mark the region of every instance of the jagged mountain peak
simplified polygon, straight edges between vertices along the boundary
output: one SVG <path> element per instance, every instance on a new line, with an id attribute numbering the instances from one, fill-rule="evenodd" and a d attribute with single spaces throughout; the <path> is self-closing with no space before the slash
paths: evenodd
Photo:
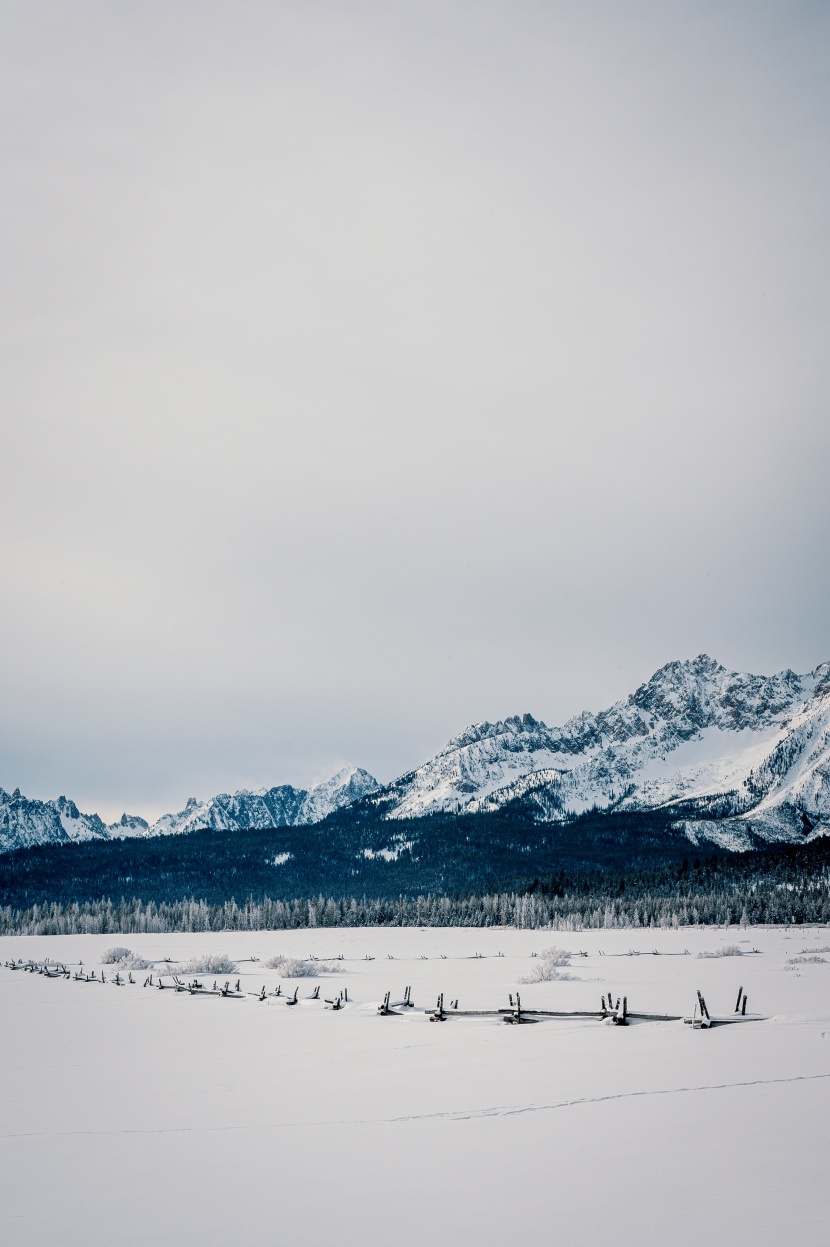
<path id="1" fill-rule="evenodd" d="M 822 697 L 827 695 L 830 690 L 830 661 L 818 665 L 811 673 L 809 677 L 813 690 L 813 697 Z"/>
<path id="2" fill-rule="evenodd" d="M 123 812 L 120 818 L 116 824 L 111 825 L 110 830 L 114 834 L 142 834 L 149 831 L 150 825 L 146 820 L 137 815 L 131 815 Z"/>
<path id="3" fill-rule="evenodd" d="M 793 706 L 803 693 L 803 678 L 788 670 L 769 677 L 732 672 L 705 652 L 693 658 L 666 663 L 632 693 L 601 712 L 581 711 L 560 727 L 552 727 L 529 713 L 473 724 L 451 739 L 437 756 L 445 757 L 489 739 L 514 738 L 515 747 L 527 752 L 547 747 L 558 753 L 581 752 L 588 741 L 598 743 L 652 733 L 657 722 L 671 723 L 681 737 L 717 723 L 735 728 L 754 725 Z"/>
<path id="4" fill-rule="evenodd" d="M 80 813 L 75 803 L 64 796 L 46 802 L 29 799 L 16 788 L 10 795 L 0 788 L 0 853 L 41 844 L 60 844 L 83 840 L 108 838 L 108 830 L 97 814 L 88 815 Z"/>
<path id="5" fill-rule="evenodd" d="M 311 792 L 323 788 L 341 788 L 351 784 L 377 786 L 377 781 L 366 769 L 353 765 L 346 765 L 328 779 L 312 786 Z"/>
<path id="6" fill-rule="evenodd" d="M 671 735 L 679 739 L 686 739 L 710 726 L 718 726 L 726 730 L 758 729 L 797 704 L 805 693 L 805 679 L 788 669 L 768 677 L 731 671 L 704 652 L 692 660 L 679 660 L 666 664 L 628 697 L 597 716 L 597 724 L 601 732 L 613 737 L 619 736 L 621 728 L 645 734 L 654 731 L 661 724 L 669 726 Z"/>
<path id="7" fill-rule="evenodd" d="M 675 802 L 702 803 L 722 821 L 725 816 L 748 817 L 762 797 L 776 812 L 764 826 L 774 836 L 804 822 L 790 811 L 779 784 L 797 749 L 791 733 L 805 715 L 812 728 L 798 727 L 802 737 L 815 736 L 818 703 L 830 690 L 830 662 L 803 677 L 787 669 L 771 676 L 731 671 L 705 652 L 693 658 L 666 663 L 632 693 L 601 712 L 582 711 L 560 727 L 550 727 L 530 715 L 511 716 L 499 722 L 475 724 L 456 736 L 432 759 L 391 786 L 382 800 L 386 817 L 398 818 L 440 811 L 478 812 L 532 799 L 534 812 L 544 820 L 567 818 L 595 808 L 650 809 Z M 830 811 L 830 761 L 825 780 L 815 778 L 826 742 L 820 731 L 809 755 L 810 782 L 799 783 L 799 800 L 810 803 L 808 822 Z M 784 739 L 790 742 L 766 771 L 761 763 Z"/>
<path id="8" fill-rule="evenodd" d="M 469 726 L 456 736 L 451 739 L 440 753 L 445 754 L 486 739 L 502 736 L 529 737 L 545 733 L 549 730 L 545 724 L 529 713 L 521 715 L 509 716 L 503 720 L 480 722 Z"/>
<path id="9" fill-rule="evenodd" d="M 329 814 L 375 792 L 379 787 L 377 780 L 362 768 L 347 765 L 328 780 L 314 786 L 307 793 L 298 819 L 299 823 L 312 823 L 320 821 Z"/>
<path id="10" fill-rule="evenodd" d="M 673 693 L 680 701 L 692 690 L 706 688 L 713 691 L 721 687 L 731 673 L 716 660 L 706 653 L 702 653 L 691 659 L 670 661 L 661 667 L 631 695 L 628 700 L 636 701 L 662 691 L 666 695 Z"/>

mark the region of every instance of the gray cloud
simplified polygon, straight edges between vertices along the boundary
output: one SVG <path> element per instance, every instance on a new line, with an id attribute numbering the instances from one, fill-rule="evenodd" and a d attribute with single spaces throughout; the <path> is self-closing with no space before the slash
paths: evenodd
<path id="1" fill-rule="evenodd" d="M 0 9 L 3 488 L 0 492 L 1 654 L 0 784 L 48 797 L 64 790 L 92 809 L 157 812 L 189 796 L 247 784 L 311 781 L 350 759 L 387 778 L 422 759 L 468 721 L 529 710 L 550 721 L 613 701 L 666 660 L 706 650 L 739 669 L 809 668 L 828 657 L 828 149 L 830 15 L 823 5 L 724 4 L 219 4 L 32 3 Z"/>

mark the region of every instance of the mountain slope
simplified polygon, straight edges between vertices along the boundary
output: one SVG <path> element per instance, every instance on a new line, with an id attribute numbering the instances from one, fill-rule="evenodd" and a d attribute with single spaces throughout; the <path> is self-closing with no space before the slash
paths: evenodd
<path id="1" fill-rule="evenodd" d="M 469 727 L 432 759 L 376 796 L 375 803 L 387 819 L 409 818 L 437 812 L 480 813 L 520 804 L 541 821 L 566 821 L 589 810 L 647 811 L 678 805 L 685 818 L 683 830 L 693 841 L 701 837 L 732 847 L 745 847 L 757 836 L 772 840 L 799 838 L 830 823 L 830 663 L 802 677 L 788 670 L 770 677 L 728 671 L 707 655 L 666 665 L 628 697 L 599 713 L 584 712 L 554 729 L 528 715 Z"/>

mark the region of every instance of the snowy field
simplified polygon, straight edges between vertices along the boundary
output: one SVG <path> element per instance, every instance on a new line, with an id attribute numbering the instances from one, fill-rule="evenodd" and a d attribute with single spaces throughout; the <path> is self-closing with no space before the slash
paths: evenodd
<path id="1" fill-rule="evenodd" d="M 528 1241 L 555 1244 L 608 1239 L 617 1244 L 826 1244 L 830 1239 L 830 950 L 830 931 L 823 928 L 560 933 L 456 929 L 313 930 L 202 935 L 0 938 L 0 960 L 53 957 L 101 971 L 100 954 L 121 943 L 147 960 L 226 952 L 238 962 L 243 991 L 275 990 L 280 974 L 262 966 L 271 956 L 343 958 L 340 972 L 299 980 L 299 1005 L 288 1008 L 283 997 L 232 999 L 142 988 L 147 971 L 134 971 L 135 987 L 47 978 L 0 968 L 2 1115 L 0 1134 L 0 1239 L 5 1247 L 83 1244 L 87 1247 L 252 1243 L 329 1244 Z M 520 986 L 525 1007 L 596 1010 L 603 994 L 628 995 L 629 1009 L 689 1015 L 700 987 L 712 1014 L 731 1014 L 741 985 L 765 1021 L 698 1031 L 680 1022 L 634 1022 L 624 1028 L 588 1019 L 511 1026 L 496 1018 L 455 1018 L 433 1025 L 424 1014 L 440 992 L 464 1009 L 502 1007 L 541 959 L 530 956 L 554 944 L 573 953 L 567 979 Z M 387 989 L 398 1000 L 409 984 L 416 1008 L 384 1018 L 376 1010 Z M 699 958 L 726 945 L 738 945 L 743 956 Z M 323 1004 L 346 988 L 350 1003 L 337 1012 Z M 307 1000 L 319 981 L 320 1001 Z"/>

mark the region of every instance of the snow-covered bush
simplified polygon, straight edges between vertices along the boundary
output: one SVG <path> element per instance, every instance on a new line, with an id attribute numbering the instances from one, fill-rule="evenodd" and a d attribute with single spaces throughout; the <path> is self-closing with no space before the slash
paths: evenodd
<path id="1" fill-rule="evenodd" d="M 148 961 L 136 953 L 131 953 L 117 963 L 117 968 L 129 970 L 144 970 L 152 967 L 154 962 Z"/>
<path id="2" fill-rule="evenodd" d="M 191 960 L 177 968 L 171 967 L 169 971 L 184 974 L 227 974 L 236 973 L 238 969 L 237 964 L 225 953 L 205 954 L 194 956 Z"/>
<path id="3" fill-rule="evenodd" d="M 343 971 L 343 967 L 337 963 L 324 962 L 290 958 L 278 954 L 264 963 L 267 968 L 277 970 L 282 978 L 291 979 L 305 977 L 315 977 L 321 974 L 338 973 Z"/>
<path id="4" fill-rule="evenodd" d="M 132 952 L 129 948 L 121 946 L 114 946 L 102 953 L 100 960 L 102 964 L 115 964 L 127 957 L 132 956 Z"/>
<path id="5" fill-rule="evenodd" d="M 142 970 L 148 968 L 152 964 L 128 948 L 120 946 L 115 946 L 105 951 L 102 955 L 100 960 L 104 964 L 114 965 L 117 969 L 132 970 Z"/>
<path id="6" fill-rule="evenodd" d="M 708 959 L 724 957 L 741 956 L 743 952 L 739 945 L 733 944 L 731 945 L 725 945 L 713 951 L 702 951 L 697 954 L 697 958 Z"/>
<path id="7" fill-rule="evenodd" d="M 560 949 L 554 946 L 542 951 L 534 961 L 534 965 L 529 973 L 518 980 L 519 984 L 528 984 L 541 982 L 570 980 L 574 977 L 560 968 L 570 964 L 571 954 L 566 950 Z"/>

